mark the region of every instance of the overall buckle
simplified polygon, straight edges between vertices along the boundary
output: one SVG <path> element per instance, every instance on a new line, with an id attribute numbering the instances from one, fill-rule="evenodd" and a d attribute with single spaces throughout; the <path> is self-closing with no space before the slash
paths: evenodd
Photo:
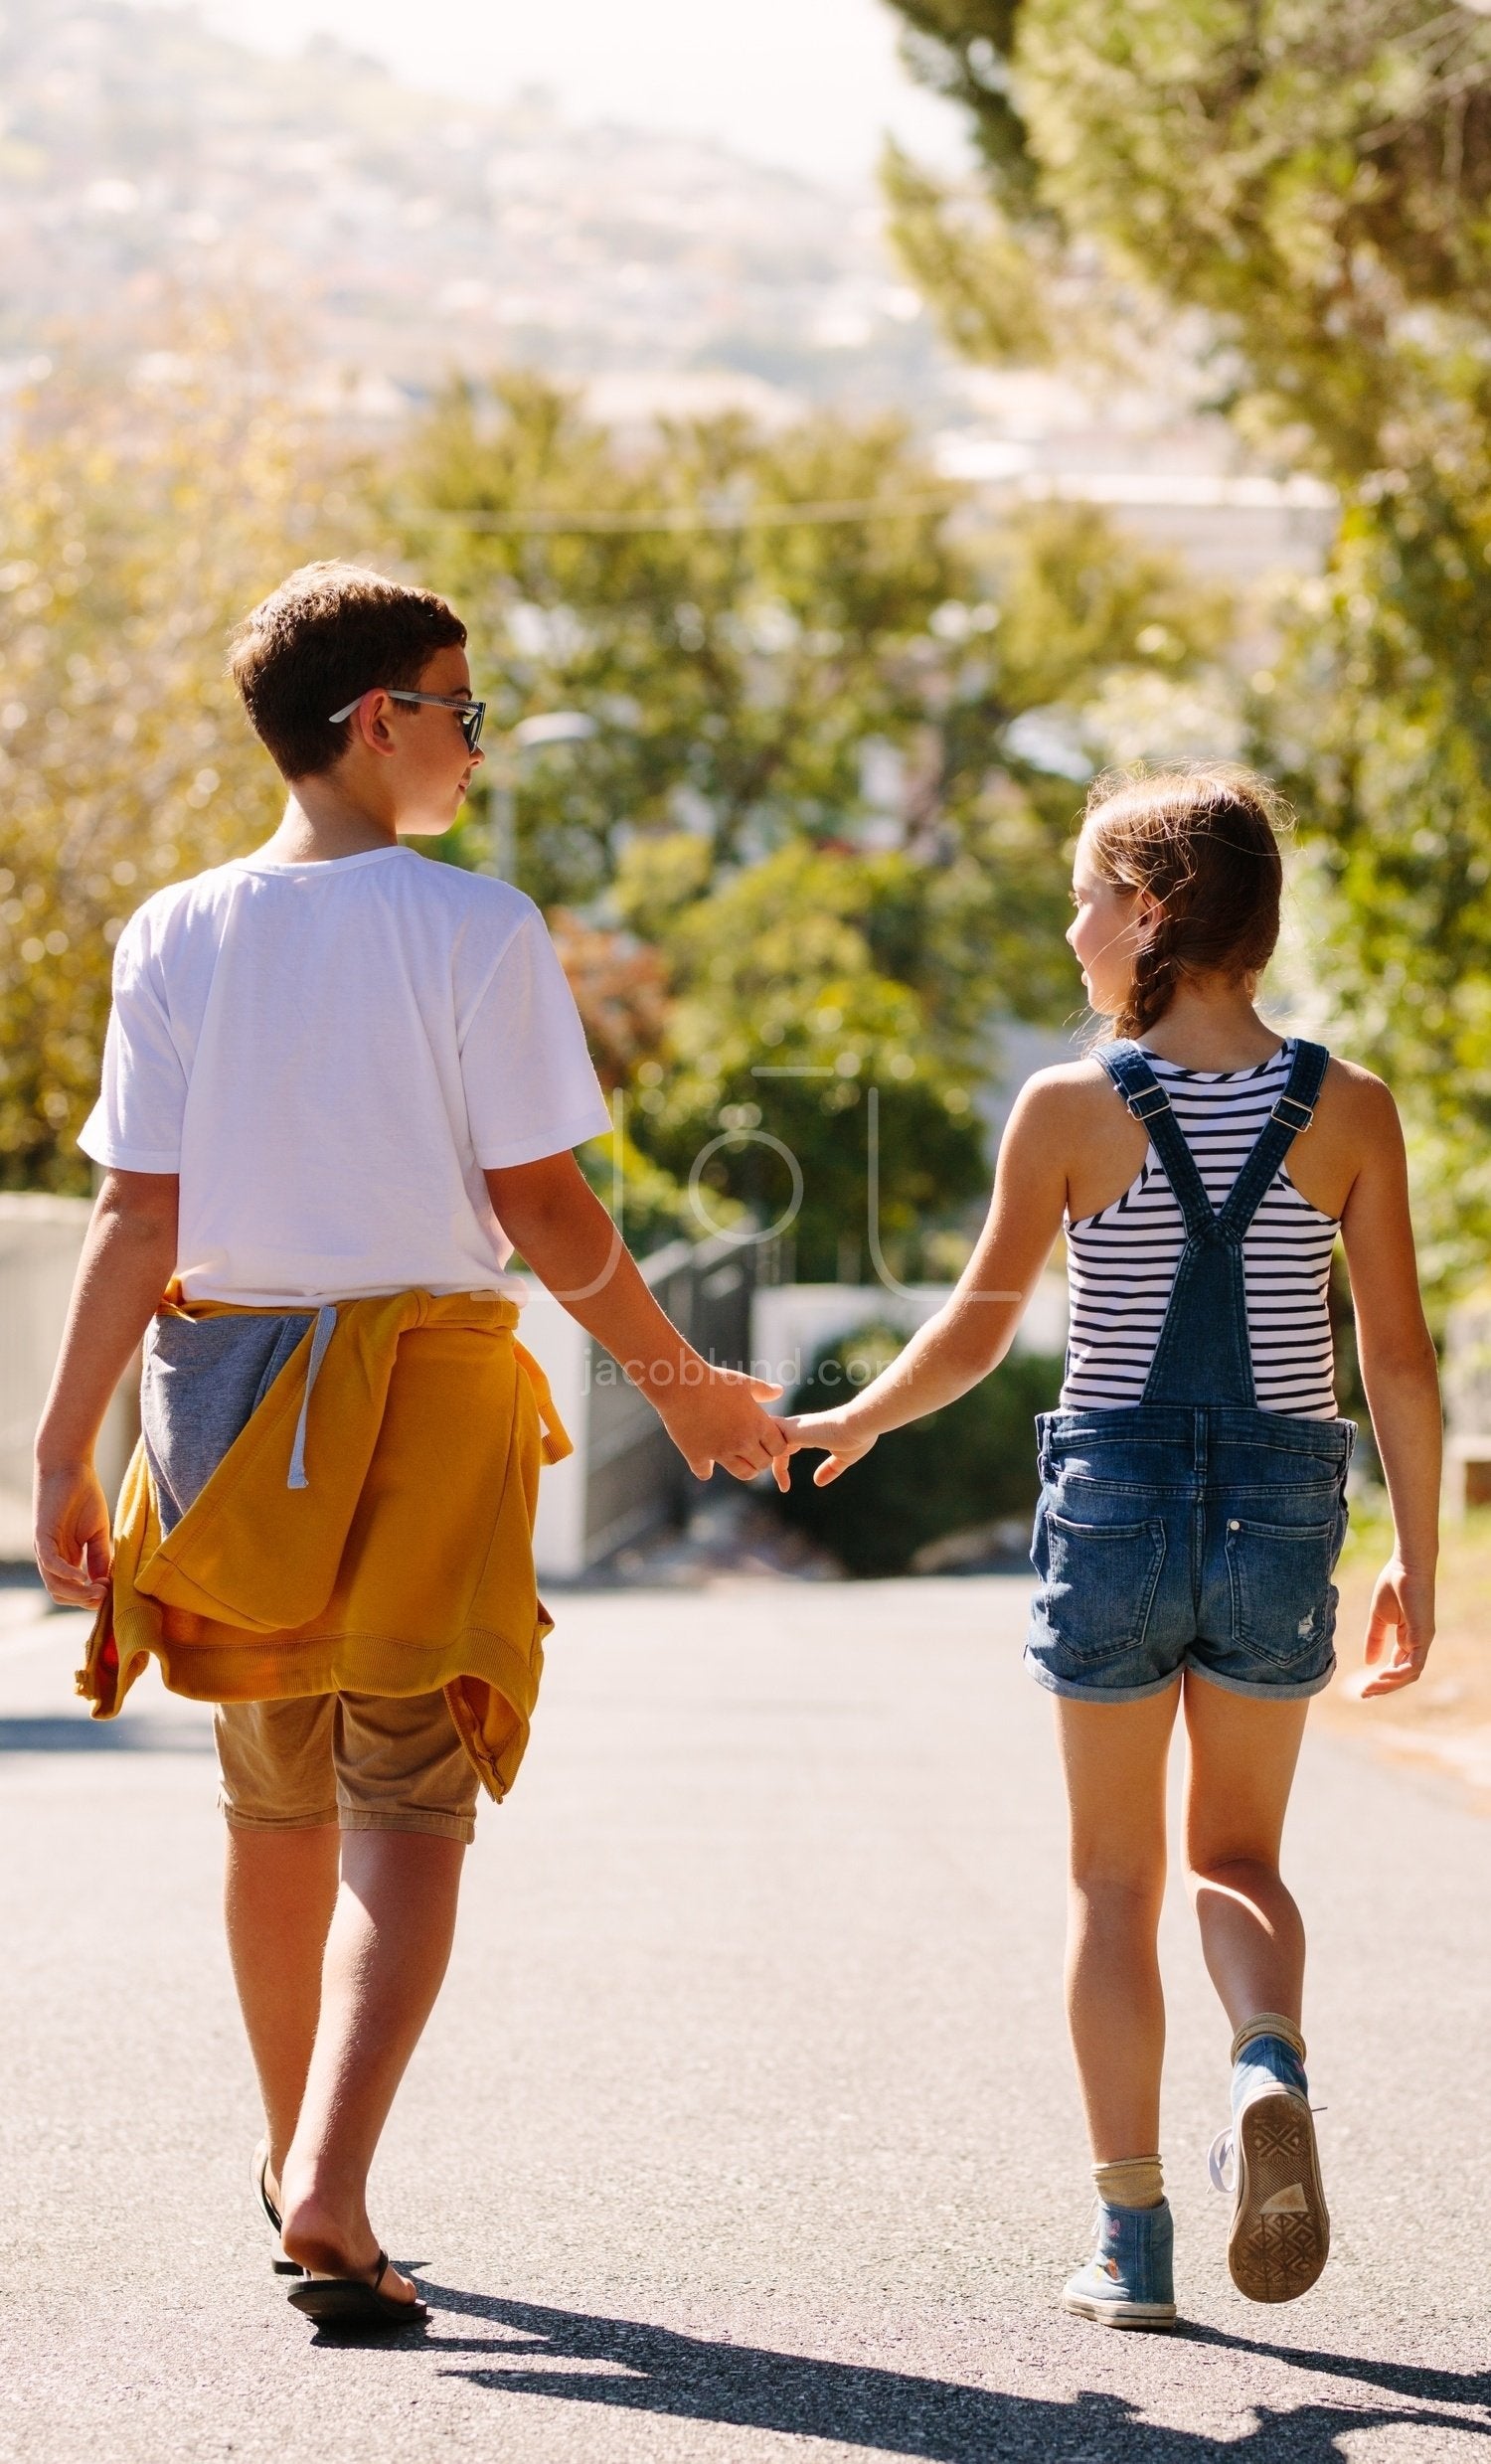
<path id="1" fill-rule="evenodd" d="M 1314 1106 L 1305 1104 L 1285 1093 L 1279 1096 L 1271 1113 L 1270 1118 L 1297 1133 L 1307 1130 L 1314 1117 Z"/>
<path id="2" fill-rule="evenodd" d="M 1171 1109 L 1170 1099 L 1162 1087 L 1157 1084 L 1127 1096 L 1126 1100 L 1132 1116 L 1142 1124 L 1162 1113 Z"/>

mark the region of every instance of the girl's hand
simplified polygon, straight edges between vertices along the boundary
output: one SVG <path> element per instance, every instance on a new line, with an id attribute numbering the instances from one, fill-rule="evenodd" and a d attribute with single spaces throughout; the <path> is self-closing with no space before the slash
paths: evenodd
<path id="1" fill-rule="evenodd" d="M 848 1421 L 843 1410 L 827 1410 L 820 1412 L 784 1416 L 779 1424 L 787 1433 L 793 1448 L 823 1449 L 827 1458 L 814 1469 L 813 1486 L 824 1486 L 834 1480 L 853 1463 L 869 1452 L 875 1442 L 875 1434 L 862 1434 Z"/>
<path id="2" fill-rule="evenodd" d="M 1372 1596 L 1365 1649 L 1366 1668 L 1357 1689 L 1362 1700 L 1389 1694 L 1416 1681 L 1422 1671 L 1434 1632 L 1434 1582 L 1432 1573 L 1411 1574 L 1395 1556 L 1378 1576 Z"/>

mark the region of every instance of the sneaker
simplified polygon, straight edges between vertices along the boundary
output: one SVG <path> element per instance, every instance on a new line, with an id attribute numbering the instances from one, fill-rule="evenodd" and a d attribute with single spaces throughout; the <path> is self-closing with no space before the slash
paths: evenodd
<path id="1" fill-rule="evenodd" d="M 1324 2269 L 1329 2248 L 1329 2219 L 1321 2184 L 1314 2126 L 1302 2061 L 1285 2040 L 1264 2036 L 1249 2041 L 1234 2067 L 1232 2086 L 1233 2124 L 1214 2141 L 1209 2166 L 1213 2187 L 1234 2196 L 1227 2257 L 1233 2281 L 1244 2296 L 1260 2304 L 1292 2300 L 1310 2289 Z"/>
<path id="2" fill-rule="evenodd" d="M 1119 2208 L 1098 2202 L 1095 2219 L 1095 2247 L 1091 2259 L 1068 2280 L 1061 2297 L 1062 2306 L 1069 2312 L 1106 2326 L 1143 2329 L 1169 2328 L 1176 2318 L 1173 2284 L 1173 2221 L 1168 2200 L 1150 2209 Z"/>

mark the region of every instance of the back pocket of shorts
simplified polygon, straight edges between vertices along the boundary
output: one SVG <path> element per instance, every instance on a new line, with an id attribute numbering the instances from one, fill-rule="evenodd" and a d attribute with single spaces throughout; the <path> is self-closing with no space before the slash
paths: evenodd
<path id="1" fill-rule="evenodd" d="M 1330 1579 L 1341 1540 L 1341 1520 L 1306 1526 L 1281 1526 L 1242 1518 L 1228 1523 L 1226 1539 L 1235 1642 L 1285 1666 L 1315 1652 L 1333 1634 L 1337 1595 Z"/>
<path id="2" fill-rule="evenodd" d="M 1036 1614 L 1054 1639 L 1080 1660 L 1097 1661 L 1132 1651 L 1143 1643 L 1165 1557 L 1165 1526 L 1160 1518 L 1127 1524 L 1077 1524 L 1048 1509 L 1039 1516 L 1033 1556 L 1041 1581 L 1036 1603 Z"/>

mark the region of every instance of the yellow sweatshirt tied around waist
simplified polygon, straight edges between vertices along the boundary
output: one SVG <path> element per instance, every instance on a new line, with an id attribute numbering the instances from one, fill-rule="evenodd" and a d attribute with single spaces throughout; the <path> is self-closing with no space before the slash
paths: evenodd
<path id="1" fill-rule="evenodd" d="M 321 1313 L 191 1506 L 164 1536 L 144 1441 L 136 1447 L 118 1502 L 110 1595 L 97 1617 L 78 1686 L 98 1718 L 112 1717 L 153 1654 L 171 1691 L 212 1702 L 267 1700 L 342 1692 L 405 1697 L 443 1687 L 464 1745 L 491 1794 L 506 1794 L 525 1750 L 551 1621 L 537 1594 L 531 1547 L 540 1467 L 572 1452 L 540 1367 L 516 1338 L 517 1303 L 493 1291 L 439 1295 L 414 1290 L 341 1303 Z M 227 1304 L 166 1302 L 168 1311 L 194 1318 L 244 1313 Z"/>

